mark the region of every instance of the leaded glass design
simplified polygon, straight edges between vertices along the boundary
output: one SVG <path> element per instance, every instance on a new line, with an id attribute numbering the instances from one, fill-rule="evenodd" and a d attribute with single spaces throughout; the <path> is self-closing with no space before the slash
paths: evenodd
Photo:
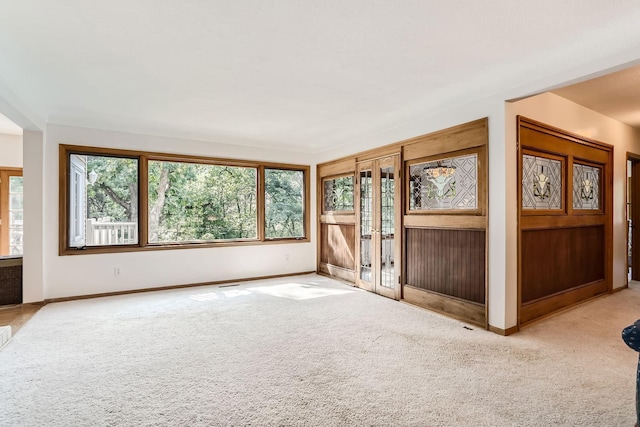
<path id="1" fill-rule="evenodd" d="M 385 167 L 380 170 L 381 174 L 380 176 L 381 216 L 381 243 L 382 247 L 380 268 L 381 272 L 381 286 L 393 289 L 395 285 L 394 252 L 395 214 L 394 186 L 395 188 L 393 167 Z"/>
<path id="2" fill-rule="evenodd" d="M 562 165 L 560 161 L 547 158 L 528 155 L 524 154 L 522 164 L 522 209 L 561 209 L 562 189 Z"/>
<path id="3" fill-rule="evenodd" d="M 372 221 L 373 209 L 372 170 L 364 170 L 360 172 L 360 279 L 369 282 L 372 280 L 372 267 L 371 263 L 372 241 Z"/>
<path id="4" fill-rule="evenodd" d="M 573 166 L 573 209 L 595 210 L 599 210 L 600 190 L 600 168 L 574 163 Z"/>
<path id="5" fill-rule="evenodd" d="M 332 179 L 328 179 L 324 181 L 324 212 L 341 211 L 354 211 L 354 184 L 353 176 L 346 176 Z"/>
<path id="6" fill-rule="evenodd" d="M 478 195 L 478 168 L 477 153 L 413 165 L 410 168 L 410 183 L 411 189 L 410 210 L 477 209 L 478 205 L 477 199 Z"/>

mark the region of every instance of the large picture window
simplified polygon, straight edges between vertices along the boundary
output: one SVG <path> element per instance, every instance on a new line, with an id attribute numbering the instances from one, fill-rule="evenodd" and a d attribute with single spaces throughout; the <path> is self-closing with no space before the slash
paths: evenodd
<path id="1" fill-rule="evenodd" d="M 150 243 L 198 242 L 207 241 L 257 239 L 257 168 L 226 166 L 175 162 L 149 161 L 148 197 L 149 205 L 148 227 Z"/>
<path id="2" fill-rule="evenodd" d="M 64 255 L 188 247 L 254 244 L 282 241 L 308 241 L 309 217 L 309 168 L 304 166 L 277 164 L 98 148 L 60 145 L 61 174 L 60 205 L 60 253 Z"/>

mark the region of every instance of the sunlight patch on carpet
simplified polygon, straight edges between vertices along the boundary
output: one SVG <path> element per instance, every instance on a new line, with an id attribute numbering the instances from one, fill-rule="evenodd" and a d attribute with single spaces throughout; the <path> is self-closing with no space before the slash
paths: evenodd
<path id="1" fill-rule="evenodd" d="M 226 297 L 231 298 L 237 297 L 240 296 L 247 295 L 251 294 L 251 292 L 247 290 L 230 290 L 228 291 L 223 291 L 223 293 Z"/>
<path id="2" fill-rule="evenodd" d="M 249 288 L 249 290 L 257 293 L 295 300 L 303 300 L 329 296 L 352 293 L 354 291 L 347 290 L 323 288 L 306 284 L 292 283 L 287 283 L 285 284 L 252 288 Z"/>
<path id="3" fill-rule="evenodd" d="M 219 299 L 219 295 L 214 292 L 202 294 L 195 295 L 191 295 L 190 298 L 194 300 L 201 301 L 209 301 Z"/>

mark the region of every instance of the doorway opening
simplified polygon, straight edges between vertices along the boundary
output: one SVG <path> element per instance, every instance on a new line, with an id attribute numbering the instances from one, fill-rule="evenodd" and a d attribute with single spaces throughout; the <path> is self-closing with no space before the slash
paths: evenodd
<path id="1" fill-rule="evenodd" d="M 637 225 L 640 225 L 640 155 L 628 153 L 627 158 L 627 182 L 626 205 L 627 231 L 627 281 L 640 281 L 640 230 Z"/>
<path id="2" fill-rule="evenodd" d="M 22 277 L 23 233 L 24 229 L 23 222 L 23 180 L 22 176 L 23 156 L 23 140 L 22 129 L 0 114 L 0 306 L 22 304 Z"/>

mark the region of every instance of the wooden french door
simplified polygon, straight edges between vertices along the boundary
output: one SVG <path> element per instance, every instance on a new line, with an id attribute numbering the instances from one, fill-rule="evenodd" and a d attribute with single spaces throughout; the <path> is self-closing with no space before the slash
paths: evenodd
<path id="1" fill-rule="evenodd" d="M 356 214 L 357 229 L 356 238 L 356 258 L 357 270 L 356 285 L 362 288 L 390 298 L 400 299 L 399 279 L 401 268 L 400 222 L 401 206 L 401 198 L 400 159 L 398 154 L 386 157 L 358 163 L 356 193 L 357 197 Z"/>

